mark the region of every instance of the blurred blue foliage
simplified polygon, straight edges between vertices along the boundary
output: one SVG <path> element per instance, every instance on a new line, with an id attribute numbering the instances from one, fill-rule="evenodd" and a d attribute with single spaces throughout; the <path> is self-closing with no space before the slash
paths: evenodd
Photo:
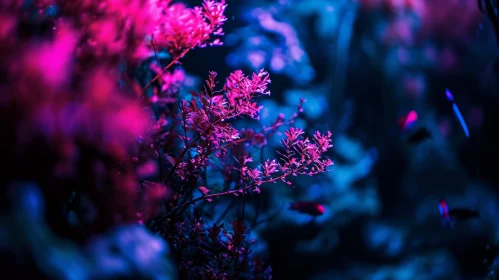
<path id="1" fill-rule="evenodd" d="M 290 106 L 296 105 L 297 101 L 301 98 L 307 100 L 303 106 L 304 111 L 304 115 L 311 120 L 316 120 L 324 114 L 327 109 L 327 102 L 325 96 L 327 92 L 325 88 L 311 88 L 306 90 L 298 89 L 292 89 L 288 91 L 283 93 L 285 98 L 285 102 Z"/>
<path id="2" fill-rule="evenodd" d="M 261 2 L 255 2 L 243 10 L 243 17 L 247 25 L 236 30 L 227 35 L 225 42 L 229 47 L 233 47 L 233 51 L 227 56 L 227 64 L 232 67 L 246 67 L 253 70 L 264 68 L 270 69 L 271 73 L 282 74 L 288 76 L 297 84 L 305 84 L 311 82 L 315 76 L 315 72 L 306 53 L 303 48 L 303 44 L 296 31 L 291 24 L 292 17 L 287 17 L 283 11 L 286 5 L 272 4 L 267 7 Z"/>
<path id="3" fill-rule="evenodd" d="M 225 41 L 230 51 L 227 61 L 230 67 L 269 68 L 274 77 L 285 76 L 293 82 L 286 84 L 279 79 L 272 90 L 273 100 L 262 100 L 261 125 L 268 126 L 282 112 L 288 117 L 294 112 L 299 98 L 305 98 L 304 111 L 294 123 L 311 133 L 317 129 L 333 131 L 335 164 L 331 172 L 318 177 L 293 179 L 293 188 L 289 189 L 277 183 L 262 189 L 269 205 L 264 213 L 278 213 L 268 226 L 256 230 L 282 236 L 281 228 L 289 226 L 299 232 L 288 237 L 295 256 L 339 254 L 309 271 L 326 270 L 329 266 L 338 267 L 313 279 L 468 279 L 466 275 L 486 274 L 481 253 L 486 244 L 498 244 L 497 191 L 476 176 L 477 139 L 467 140 L 450 107 L 444 104 L 444 89 L 451 84 L 456 86 L 465 120 L 471 121 L 469 102 L 477 103 L 480 96 L 490 94 L 482 90 L 483 70 L 495 53 L 490 23 L 483 22 L 473 44 L 434 35 L 419 38 L 429 30 L 421 16 L 421 5 L 430 5 L 428 1 L 413 1 L 411 8 L 404 7 L 407 3 L 388 1 L 332 1 L 324 0 L 302 1 L 293 0 L 263 1 L 242 1 L 237 8 L 244 24 L 228 34 Z M 444 197 L 451 207 L 469 208 L 480 212 L 480 219 L 456 223 L 455 229 L 442 227 L 438 204 Z M 299 201 L 315 201 L 324 205 L 325 213 L 315 218 L 289 209 L 290 204 Z M 419 116 L 413 127 L 406 132 L 397 127 L 398 117 L 414 109 Z M 407 143 L 408 134 L 423 127 L 430 131 L 431 139 L 413 145 Z M 265 149 L 264 158 L 276 158 L 281 134 L 276 134 Z M 463 244 L 478 257 L 471 263 L 464 260 L 458 244 Z M 275 269 L 276 275 L 296 276 L 297 270 L 286 272 L 288 264 L 284 260 L 282 266 Z M 358 6 L 367 3 L 386 4 L 377 10 Z M 349 261 L 341 267 L 335 264 L 347 253 Z M 471 135 L 480 133 L 480 124 L 471 129 Z M 356 243 L 351 253 L 345 243 Z M 363 254 L 379 256 L 366 261 Z M 450 68 L 452 54 L 458 63 Z M 463 160 L 464 150 L 473 155 Z M 445 9 L 445 5 L 434 4 L 436 9 Z M 349 234 L 355 234 L 354 240 L 349 240 Z"/>
<path id="4" fill-rule="evenodd" d="M 51 279 L 139 279 L 176 279 L 176 270 L 168 258 L 169 251 L 168 246 L 161 238 L 152 235 L 141 225 L 126 225 L 113 229 L 109 232 L 99 236 L 95 236 L 85 245 L 81 246 L 69 240 L 65 240 L 55 235 L 47 225 L 44 217 L 45 211 L 44 199 L 38 186 L 31 182 L 17 182 L 11 184 L 7 189 L 10 194 L 10 198 L 16 207 L 12 210 L 11 217 L 2 217 L 2 227 L 1 231 L 2 241 L 1 247 L 3 251 L 15 252 L 16 265 L 25 266 L 24 271 L 28 272 L 36 268 L 29 267 L 30 257 L 34 260 L 37 269 L 41 270 L 44 277 Z"/>
<path id="5" fill-rule="evenodd" d="M 366 225 L 365 230 L 365 235 L 367 246 L 371 249 L 369 250 L 379 251 L 380 253 L 389 257 L 394 257 L 400 254 L 403 249 L 405 241 L 405 235 L 402 229 L 395 226 L 386 225 L 382 223 L 371 222 Z"/>
<path id="6" fill-rule="evenodd" d="M 450 254 L 442 250 L 433 250 L 432 252 L 420 254 L 416 254 L 393 264 L 388 265 L 376 266 L 365 264 L 359 264 L 354 268 L 341 272 L 332 271 L 320 273 L 309 279 L 314 280 L 337 279 L 359 279 L 363 280 L 372 279 L 380 280 L 395 279 L 407 280 L 414 279 L 459 279 L 459 272 L 454 269 L 455 262 Z"/>

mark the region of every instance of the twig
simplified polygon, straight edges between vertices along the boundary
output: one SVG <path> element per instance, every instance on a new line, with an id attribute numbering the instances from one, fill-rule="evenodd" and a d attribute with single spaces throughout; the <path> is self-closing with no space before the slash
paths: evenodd
<path id="1" fill-rule="evenodd" d="M 153 48 L 154 54 L 159 66 L 162 67 L 163 67 L 159 58 L 157 54 L 156 48 L 154 42 L 154 37 L 151 38 L 151 43 Z"/>
<path id="2" fill-rule="evenodd" d="M 172 66 L 190 50 L 191 49 L 185 49 L 181 54 L 177 56 L 166 66 L 150 81 L 149 82 L 141 91 L 140 95 L 142 96 L 147 88 L 149 88 L 157 79 L 161 77 L 164 72 L 165 71 Z"/>
<path id="3" fill-rule="evenodd" d="M 275 182 L 292 174 L 292 172 L 288 172 L 276 177 L 263 182 L 256 182 L 243 188 L 219 193 L 201 196 L 175 207 L 168 213 L 160 219 L 160 222 L 166 218 L 170 217 L 173 214 L 183 208 L 184 208 L 201 200 L 208 199 L 238 193 L 255 187 L 262 184 Z"/>
<path id="4" fill-rule="evenodd" d="M 162 158 L 163 156 L 161 152 L 161 148 L 159 147 L 157 147 L 158 158 L 159 168 L 159 174 L 160 182 L 163 178 L 163 162 Z"/>

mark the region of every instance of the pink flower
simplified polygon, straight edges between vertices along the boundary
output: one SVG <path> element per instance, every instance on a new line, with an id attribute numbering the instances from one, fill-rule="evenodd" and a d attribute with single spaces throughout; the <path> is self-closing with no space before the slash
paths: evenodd
<path id="1" fill-rule="evenodd" d="M 265 177 L 270 178 L 272 174 L 279 172 L 279 165 L 276 161 L 275 159 L 271 161 L 269 160 L 267 160 L 263 165 L 263 172 L 265 176 Z"/>
<path id="2" fill-rule="evenodd" d="M 320 151 L 322 152 L 326 152 L 329 148 L 333 146 L 331 143 L 332 143 L 331 137 L 332 135 L 330 131 L 328 131 L 327 135 L 324 135 L 322 134 L 318 131 L 316 131 L 314 135 L 314 139 L 319 147 Z"/>

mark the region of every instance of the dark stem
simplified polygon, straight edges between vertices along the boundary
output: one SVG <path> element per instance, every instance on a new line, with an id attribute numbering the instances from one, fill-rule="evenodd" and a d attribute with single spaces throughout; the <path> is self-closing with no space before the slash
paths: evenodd
<path id="1" fill-rule="evenodd" d="M 159 73 L 141 90 L 140 95 L 142 96 L 147 89 L 148 88 L 159 78 L 161 77 L 164 72 L 165 71 L 176 63 L 182 57 L 189 51 L 189 49 L 185 49 L 181 54 L 177 56 L 166 66 L 162 69 L 160 73 Z"/>
<path id="2" fill-rule="evenodd" d="M 256 182 L 240 189 L 239 189 L 213 194 L 201 196 L 173 208 L 170 212 L 166 214 L 161 218 L 159 222 L 169 217 L 176 212 L 190 205 L 202 200 L 215 198 L 218 197 L 244 192 L 244 191 L 266 183 L 270 183 L 275 182 L 292 174 L 294 172 L 288 172 L 276 177 L 263 182 Z"/>
<path id="3" fill-rule="evenodd" d="M 153 49 L 154 54 L 157 61 L 160 67 L 163 67 L 157 54 L 156 47 L 154 41 L 154 37 L 152 37 L 151 42 Z"/>

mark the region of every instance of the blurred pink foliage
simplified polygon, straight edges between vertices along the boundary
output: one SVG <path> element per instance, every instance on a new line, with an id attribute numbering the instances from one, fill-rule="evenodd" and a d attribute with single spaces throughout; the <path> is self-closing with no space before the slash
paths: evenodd
<path id="1" fill-rule="evenodd" d="M 433 34 L 439 36 L 444 36 L 456 39 L 467 40 L 471 38 L 471 37 L 477 29 L 482 19 L 482 14 L 479 9 L 475 0 L 449 0 L 445 1 L 431 0 L 426 0 L 424 3 L 425 8 L 421 15 L 423 25 L 422 30 L 423 34 Z"/>
<path id="2" fill-rule="evenodd" d="M 0 16 L 2 23 L 0 30 L 0 57 L 2 61 L 0 67 L 8 82 L 0 85 L 2 91 L 9 94 L 1 96 L 2 108 L 16 113 L 11 115 L 13 123 L 9 124 L 15 137 L 11 144 L 19 154 L 29 157 L 25 154 L 40 136 L 50 146 L 58 159 L 50 173 L 56 177 L 80 176 L 78 170 L 81 161 L 82 145 L 96 147 L 96 163 L 109 156 L 115 162 L 105 168 L 117 169 L 115 173 L 97 171 L 94 175 L 109 177 L 109 183 L 124 192 L 125 201 L 115 190 L 116 202 L 133 201 L 140 190 L 130 155 L 137 152 L 137 137 L 148 136 L 152 122 L 150 109 L 143 106 L 129 91 L 118 88 L 118 80 L 129 82 L 129 89 L 137 89 L 136 83 L 124 73 L 116 70 L 120 64 L 125 63 L 132 68 L 153 52 L 151 37 L 155 35 L 160 48 L 164 47 L 174 55 L 178 52 L 208 43 L 218 44 L 218 41 L 209 41 L 212 34 L 222 35 L 221 25 L 225 19 L 223 15 L 226 4 L 222 1 L 204 1 L 202 7 L 188 8 L 180 4 L 171 4 L 170 0 L 151 1 L 147 0 L 103 1 L 87 0 L 79 1 L 37 0 L 23 7 L 24 1 L 1 1 L 0 6 Z M 28 18 L 49 27 L 35 37 L 23 33 Z M 179 86 L 183 79 L 183 73 L 176 71 L 171 75 L 165 75 L 163 80 L 165 88 L 175 84 Z M 55 4 L 61 15 L 55 18 L 47 17 L 44 10 Z M 102 204 L 100 211 L 109 211 L 110 221 L 115 216 L 106 204 Z M 128 203 L 126 213 L 136 213 L 132 206 L 137 203 Z M 180 13 L 185 21 L 179 21 L 172 13 Z M 129 220 L 132 215 L 124 214 L 129 217 L 120 217 L 117 221 Z M 92 195 L 103 195 L 104 188 Z M 195 27 L 198 33 L 192 34 Z"/>
<path id="3" fill-rule="evenodd" d="M 396 15 L 397 20 L 393 22 L 386 32 L 387 38 L 398 38 L 410 44 L 414 43 L 414 38 L 425 38 L 429 36 L 447 36 L 456 39 L 467 40 L 477 28 L 482 16 L 478 8 L 475 0 L 448 0 L 444 1 L 436 0 L 358 0 L 362 7 L 368 10 L 377 9 L 382 9 L 391 14 Z M 416 24 L 414 18 L 406 17 L 411 14 L 416 16 L 416 18 L 421 27 L 417 33 L 412 35 L 411 26 Z"/>
<path id="4" fill-rule="evenodd" d="M 214 45 L 221 45 L 220 39 L 211 40 L 212 35 L 218 36 L 223 35 L 222 24 L 226 19 L 223 14 L 226 6 L 224 0 L 220 1 L 204 0 L 202 7 L 189 8 L 180 3 L 172 4 L 172 0 L 107 0 L 103 1 L 89 0 L 76 1 L 56 0 L 37 0 L 36 5 L 42 15 L 44 8 L 54 4 L 68 17 L 57 19 L 55 29 L 62 28 L 67 25 L 73 26 L 83 33 L 81 43 L 77 51 L 80 57 L 111 58 L 115 59 L 124 58 L 129 62 L 137 62 L 149 56 L 153 49 L 151 42 L 152 37 L 158 47 L 167 49 L 173 56 L 180 56 L 184 50 L 196 47 L 203 47 L 207 44 Z"/>
<path id="5" fill-rule="evenodd" d="M 378 23 L 374 29 L 374 40 L 379 41 L 382 46 L 389 48 L 397 53 L 397 62 L 399 66 L 408 67 L 415 63 L 421 63 L 421 59 L 439 71 L 453 71 L 459 68 L 462 62 L 458 57 L 458 52 L 464 48 L 470 47 L 476 35 L 483 16 L 478 7 L 476 0 L 450 0 L 446 1 L 432 0 L 357 0 L 367 15 L 381 16 L 381 20 L 376 20 Z"/>
<path id="6" fill-rule="evenodd" d="M 219 36 L 224 35 L 221 25 L 227 20 L 223 13 L 226 7 L 225 1 L 217 2 L 211 0 L 203 1 L 202 7 L 186 8 L 184 4 L 178 3 L 168 6 L 169 1 L 158 3 L 164 12 L 155 27 L 153 33 L 154 39 L 160 48 L 166 48 L 175 56 L 180 55 L 183 50 L 198 47 L 203 47 L 207 44 L 212 45 L 221 45 L 220 39 L 216 39 L 210 41 L 212 35 Z"/>
<path id="7" fill-rule="evenodd" d="M 166 91 L 179 89 L 185 79 L 185 73 L 184 71 L 180 69 L 176 69 L 171 72 L 165 72 L 164 74 L 162 68 L 157 65 L 157 63 L 151 63 L 150 68 L 154 73 L 159 74 L 163 73 L 161 76 L 162 80 L 161 92 L 165 93 Z"/>

